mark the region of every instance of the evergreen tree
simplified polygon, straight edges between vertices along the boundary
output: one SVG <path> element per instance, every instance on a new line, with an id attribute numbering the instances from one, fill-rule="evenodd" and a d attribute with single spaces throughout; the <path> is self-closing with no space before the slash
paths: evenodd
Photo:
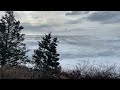
<path id="1" fill-rule="evenodd" d="M 58 63 L 59 57 L 58 59 L 59 54 L 57 52 L 57 48 L 56 50 L 57 42 L 58 44 L 57 38 L 53 38 L 52 40 L 51 34 L 50 32 L 47 36 L 46 34 L 44 38 L 43 36 L 41 42 L 39 42 L 39 47 L 38 49 L 34 51 L 33 59 L 38 70 L 39 69 L 44 74 L 44 78 L 46 74 L 47 77 L 45 78 L 49 77 L 53 77 L 52 78 L 56 76 L 60 69 L 59 62 Z"/>
<path id="2" fill-rule="evenodd" d="M 0 64 L 3 65 L 9 64 L 12 65 L 18 65 L 20 63 L 25 61 L 26 59 L 27 61 L 27 56 L 25 55 L 27 51 L 24 43 L 23 42 L 24 38 L 24 34 L 21 34 L 21 30 L 24 28 L 21 26 L 20 25 L 20 21 L 18 21 L 15 19 L 14 12 L 12 11 L 6 11 L 5 16 L 2 17 L 2 19 L 0 19 Z"/>

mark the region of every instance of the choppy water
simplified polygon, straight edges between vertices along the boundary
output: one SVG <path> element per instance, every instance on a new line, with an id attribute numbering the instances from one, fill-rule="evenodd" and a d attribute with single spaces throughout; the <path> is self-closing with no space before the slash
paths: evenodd
<path id="1" fill-rule="evenodd" d="M 109 65 L 114 64 L 116 64 L 118 67 L 120 64 L 120 36 L 101 36 L 86 35 L 82 35 L 78 36 L 54 36 L 58 38 L 59 42 L 57 49 L 58 49 L 58 53 L 60 54 L 60 62 L 62 67 L 70 69 L 74 68 L 74 65 L 75 67 L 77 63 L 81 63 L 89 60 L 91 63 L 95 61 L 96 65 L 100 63 Z M 38 42 L 36 41 L 40 41 L 42 36 L 26 36 L 25 43 L 27 44 L 27 48 L 31 50 L 29 53 L 27 53 L 29 56 L 29 58 L 32 58 L 33 51 L 38 48 Z"/>

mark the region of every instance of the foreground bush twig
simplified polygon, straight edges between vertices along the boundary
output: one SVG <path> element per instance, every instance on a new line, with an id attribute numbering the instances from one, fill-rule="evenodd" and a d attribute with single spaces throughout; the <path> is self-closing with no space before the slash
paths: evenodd
<path id="1" fill-rule="evenodd" d="M 84 67 L 80 66 L 76 68 L 73 70 L 63 71 L 63 70 L 57 73 L 59 74 L 55 77 L 57 78 L 51 78 L 51 76 L 47 76 L 47 78 L 44 72 L 44 74 L 38 70 L 33 69 L 25 67 L 26 66 L 9 66 L 7 65 L 0 68 L 0 79 L 120 79 L 120 74 L 116 73 L 115 68 L 115 66 L 105 67 L 107 68 L 101 69 L 101 66 L 100 68 L 96 68 L 91 66 L 92 67 L 86 67 L 86 70 Z"/>

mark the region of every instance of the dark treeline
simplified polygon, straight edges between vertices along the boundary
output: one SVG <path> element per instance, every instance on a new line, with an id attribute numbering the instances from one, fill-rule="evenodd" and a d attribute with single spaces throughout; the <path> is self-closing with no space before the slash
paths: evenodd
<path id="1" fill-rule="evenodd" d="M 88 72 L 86 72 L 82 69 L 78 69 L 71 71 L 63 71 L 61 68 L 59 61 L 59 55 L 57 52 L 57 45 L 58 41 L 57 38 L 52 38 L 52 36 L 50 32 L 49 34 L 44 36 L 41 41 L 38 41 L 39 48 L 36 50 L 34 50 L 34 52 L 32 60 L 29 60 L 27 55 L 26 54 L 29 50 L 26 49 L 26 44 L 23 43 L 23 42 L 25 38 L 25 34 L 21 34 L 21 30 L 25 28 L 24 27 L 20 25 L 20 21 L 17 21 L 15 18 L 14 12 L 12 11 L 6 11 L 4 16 L 0 19 L 0 67 L 1 65 L 0 72 L 0 79 L 75 79 L 94 78 L 105 78 L 109 79 L 114 78 L 119 78 L 120 76 L 115 73 L 113 73 L 114 69 L 112 68 L 111 70 L 111 67 L 106 69 L 105 71 L 101 71 L 94 68 Z M 28 63 L 34 64 L 34 70 L 32 67 L 32 69 L 22 65 L 23 64 L 25 64 Z"/>
<path id="2" fill-rule="evenodd" d="M 16 21 L 15 18 L 14 13 L 11 11 L 6 11 L 5 17 L 4 15 L 2 18 L 1 20 L 0 18 L 0 62 L 1 66 L 8 65 L 17 65 L 21 63 L 21 62 L 25 62 L 26 58 L 27 60 L 27 56 L 25 56 L 25 55 L 27 51 L 25 46 L 26 45 L 21 42 L 24 40 L 24 34 L 20 34 L 20 33 L 23 28 L 24 27 L 20 26 L 20 21 Z"/>
<path id="3" fill-rule="evenodd" d="M 25 38 L 25 35 L 23 34 L 21 34 L 21 30 L 25 28 L 24 27 L 20 25 L 20 21 L 18 21 L 15 19 L 14 12 L 12 11 L 6 11 L 4 16 L 0 20 L 0 63 L 1 67 L 6 66 L 4 65 L 16 66 L 20 65 L 24 63 L 24 64 L 29 62 L 29 63 L 31 62 L 35 64 L 35 69 L 41 71 L 42 75 L 43 73 L 45 77 L 46 75 L 46 78 L 55 78 L 57 74 L 56 74 L 59 68 L 60 70 L 59 62 L 58 64 L 59 57 L 58 59 L 59 54 L 58 54 L 56 49 L 57 43 L 58 43 L 57 38 L 52 38 L 50 33 L 44 37 L 41 39 L 43 39 L 42 41 L 38 43 L 39 47 L 38 50 L 36 50 L 34 51 L 33 60 L 28 60 L 26 53 L 29 50 L 26 50 L 26 46 L 23 42 Z"/>

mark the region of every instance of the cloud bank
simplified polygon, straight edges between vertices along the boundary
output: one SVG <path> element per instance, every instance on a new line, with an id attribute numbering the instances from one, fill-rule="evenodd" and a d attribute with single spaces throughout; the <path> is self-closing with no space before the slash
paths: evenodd
<path id="1" fill-rule="evenodd" d="M 119 33 L 120 31 L 120 11 L 15 11 L 15 15 L 17 20 L 20 20 L 22 25 L 24 26 L 24 31 L 23 29 L 22 33 L 33 35 L 31 34 L 36 35 L 36 34 L 39 35 L 44 34 L 49 32 L 53 32 L 53 34 L 62 35 L 77 35 L 90 34 L 94 35 L 101 34 L 101 35 L 103 34 L 108 35 L 108 33 L 110 34 L 114 34 L 114 35 Z M 0 11 L 0 16 L 4 15 L 4 12 L 2 11 Z"/>

